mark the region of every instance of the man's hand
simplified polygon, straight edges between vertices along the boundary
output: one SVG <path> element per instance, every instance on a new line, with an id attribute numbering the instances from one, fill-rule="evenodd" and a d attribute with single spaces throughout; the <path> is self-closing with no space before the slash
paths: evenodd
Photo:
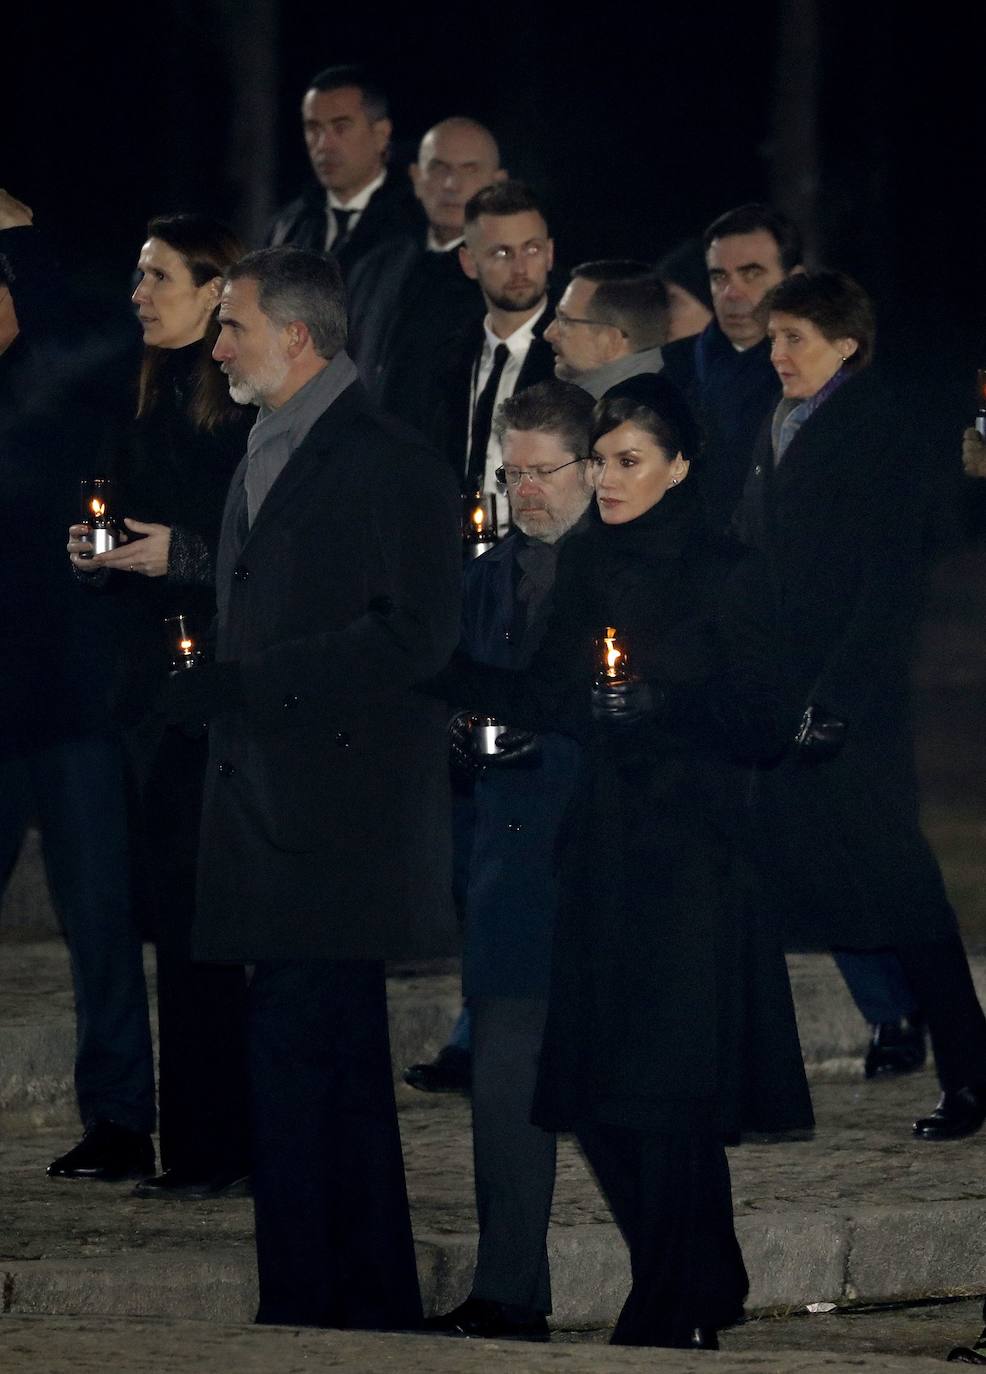
<path id="1" fill-rule="evenodd" d="M 4 189 L 0 188 L 0 230 L 9 228 L 30 226 L 33 222 L 33 211 Z"/>
<path id="2" fill-rule="evenodd" d="M 969 427 L 963 432 L 962 451 L 962 458 L 964 470 L 968 476 L 976 478 L 986 478 L 986 439 L 973 427 Z"/>

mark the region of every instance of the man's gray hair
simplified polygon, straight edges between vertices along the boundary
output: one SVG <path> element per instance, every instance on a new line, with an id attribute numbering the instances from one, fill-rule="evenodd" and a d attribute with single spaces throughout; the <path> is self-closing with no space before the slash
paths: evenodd
<path id="1" fill-rule="evenodd" d="M 347 344 L 347 318 L 345 292 L 339 266 L 334 258 L 292 247 L 273 247 L 250 253 L 233 265 L 226 273 L 225 281 L 249 278 L 256 281 L 260 309 L 277 327 L 282 328 L 296 321 L 302 321 L 309 331 L 315 352 L 329 360 Z"/>
<path id="2" fill-rule="evenodd" d="M 498 408 L 494 420 L 494 432 L 501 445 L 507 431 L 538 431 L 556 436 L 563 449 L 574 458 L 587 458 L 591 449 L 589 438 L 594 406 L 593 398 L 580 387 L 557 379 L 549 379 L 508 397 Z"/>

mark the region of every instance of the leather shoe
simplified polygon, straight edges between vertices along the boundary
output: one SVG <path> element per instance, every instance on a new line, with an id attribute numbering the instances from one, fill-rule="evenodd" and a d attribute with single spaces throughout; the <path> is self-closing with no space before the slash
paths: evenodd
<path id="1" fill-rule="evenodd" d="M 471 1057 L 468 1052 L 455 1046 L 445 1046 L 433 1062 L 415 1064 L 404 1070 L 403 1079 L 408 1085 L 421 1091 L 437 1093 L 459 1093 L 468 1094 L 471 1088 Z"/>
<path id="2" fill-rule="evenodd" d="M 80 1142 L 67 1152 L 50 1163 L 46 1170 L 48 1177 L 113 1182 L 131 1178 L 141 1178 L 154 1172 L 155 1154 L 150 1135 L 129 1130 L 111 1121 L 96 1121 L 87 1128 Z"/>
<path id="3" fill-rule="evenodd" d="M 450 1312 L 425 1319 L 423 1326 L 424 1331 L 454 1336 L 504 1340 L 518 1340 L 547 1343 L 550 1339 L 546 1318 L 543 1313 L 471 1296 Z"/>
<path id="4" fill-rule="evenodd" d="M 177 1168 L 172 1168 L 138 1183 L 132 1192 L 135 1197 L 169 1200 L 185 1200 L 245 1197 L 252 1195 L 252 1182 L 249 1172 L 242 1168 L 225 1170 L 209 1175 Z"/>
<path id="5" fill-rule="evenodd" d="M 931 1141 L 957 1139 L 974 1133 L 980 1129 L 986 1120 L 986 1085 L 966 1085 L 954 1091 L 943 1093 L 937 1106 L 930 1116 L 916 1120 L 913 1126 L 913 1132 L 916 1137 Z"/>
<path id="6" fill-rule="evenodd" d="M 708 1327 L 694 1327 L 691 1332 L 685 1344 L 686 1348 L 692 1349 L 713 1350 L 719 1350 L 718 1332 L 714 1328 Z"/>
<path id="7" fill-rule="evenodd" d="M 923 1022 L 916 1018 L 904 1018 L 898 1023 L 881 1023 L 873 1026 L 871 1042 L 865 1060 L 864 1071 L 866 1079 L 909 1073 L 922 1067 L 926 1058 L 926 1042 Z"/>
<path id="8" fill-rule="evenodd" d="M 946 1357 L 946 1362 L 957 1362 L 982 1366 L 986 1365 L 986 1332 L 984 1332 L 972 1347 L 959 1346 L 951 1349 Z"/>

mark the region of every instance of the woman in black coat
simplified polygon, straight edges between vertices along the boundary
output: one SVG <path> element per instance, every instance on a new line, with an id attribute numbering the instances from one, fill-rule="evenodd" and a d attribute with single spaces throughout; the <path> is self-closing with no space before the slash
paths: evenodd
<path id="1" fill-rule="evenodd" d="M 575 1130 L 630 1248 L 634 1284 L 613 1335 L 614 1343 L 714 1347 L 717 1330 L 739 1319 L 748 1285 L 734 1230 L 724 1141 L 745 1131 L 805 1130 L 812 1121 L 783 956 L 749 913 L 757 911 L 739 837 L 739 774 L 728 758 L 773 749 L 775 691 L 751 615 L 742 635 L 725 632 L 722 586 L 730 560 L 706 532 L 697 477 L 691 473 L 695 425 L 671 384 L 649 375 L 618 387 L 595 408 L 593 459 L 597 505 L 590 529 L 566 544 L 560 556 L 551 620 L 541 649 L 526 675 L 461 667 L 455 694 L 515 725 L 570 733 L 584 745 L 582 774 L 562 836 L 561 898 L 534 1121 L 549 1130 Z M 626 682 L 602 680 L 599 641 L 608 628 L 629 658 L 633 678 Z"/>
<path id="2" fill-rule="evenodd" d="M 766 298 L 773 360 L 784 394 L 759 448 L 739 513 L 740 533 L 766 556 L 764 580 L 783 664 L 783 711 L 796 746 L 759 775 L 757 828 L 775 909 L 786 925 L 787 943 L 798 948 L 895 949 L 929 1026 L 944 1095 L 936 1111 L 913 1126 L 917 1136 L 934 1141 L 970 1133 L 986 1120 L 986 1027 L 936 860 L 920 830 L 909 710 L 909 668 L 918 614 L 933 490 L 918 453 L 909 447 L 906 409 L 869 365 L 875 332 L 871 302 L 859 286 L 841 273 L 794 274 Z"/>
<path id="3" fill-rule="evenodd" d="M 145 342 L 136 420 L 128 449 L 114 471 L 114 514 L 123 524 L 118 548 L 89 558 L 88 525 L 72 525 L 68 552 L 81 578 L 119 600 L 122 624 L 116 673 L 116 715 L 126 731 L 133 787 L 137 898 L 149 908 L 156 942 L 160 1061 L 159 1107 L 162 1174 L 137 1185 L 140 1196 L 188 1197 L 242 1190 L 249 1169 L 244 1054 L 244 977 L 242 968 L 196 964 L 189 958 L 199 821 L 207 741 L 165 726 L 155 704 L 179 651 L 177 630 L 165 618 L 184 615 L 190 632 L 199 642 L 215 615 L 214 562 L 222 511 L 231 475 L 242 456 L 254 412 L 235 405 L 210 354 L 218 332 L 214 317 L 224 270 L 244 254 L 243 246 L 224 225 L 195 214 L 152 219 L 138 262 L 139 282 L 133 295 Z"/>

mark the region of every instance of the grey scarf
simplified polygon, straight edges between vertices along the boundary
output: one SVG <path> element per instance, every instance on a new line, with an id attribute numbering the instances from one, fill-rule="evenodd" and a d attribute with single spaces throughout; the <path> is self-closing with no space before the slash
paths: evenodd
<path id="1" fill-rule="evenodd" d="M 263 502 L 292 455 L 302 443 L 317 420 L 358 376 L 356 366 L 344 350 L 340 350 L 333 359 L 281 406 L 276 409 L 261 407 L 258 417 L 248 437 L 247 448 L 248 461 L 245 476 L 248 522 L 252 525 Z"/>
<path id="2" fill-rule="evenodd" d="M 663 359 L 660 347 L 655 347 L 632 353 L 572 379 L 598 401 L 611 388 L 628 379 L 639 374 L 660 372 L 663 367 Z"/>

